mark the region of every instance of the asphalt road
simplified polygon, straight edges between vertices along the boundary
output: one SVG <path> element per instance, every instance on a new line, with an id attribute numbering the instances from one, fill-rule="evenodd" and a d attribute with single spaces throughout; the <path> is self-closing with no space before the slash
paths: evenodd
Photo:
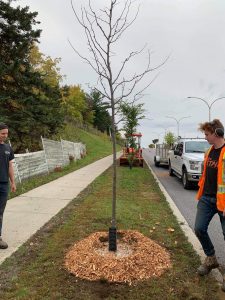
<path id="1" fill-rule="evenodd" d="M 177 177 L 173 177 L 169 176 L 168 167 L 165 166 L 155 167 L 154 162 L 154 157 L 155 149 L 143 149 L 143 155 L 144 159 L 148 162 L 155 173 L 157 177 L 164 187 L 172 199 L 193 231 L 194 226 L 196 211 L 197 202 L 195 198 L 197 191 L 197 187 L 192 190 L 185 190 L 182 185 L 181 181 Z M 218 215 L 215 215 L 209 226 L 209 234 L 215 248 L 218 260 L 221 264 L 225 265 L 225 242 L 223 236 L 221 227 Z"/>

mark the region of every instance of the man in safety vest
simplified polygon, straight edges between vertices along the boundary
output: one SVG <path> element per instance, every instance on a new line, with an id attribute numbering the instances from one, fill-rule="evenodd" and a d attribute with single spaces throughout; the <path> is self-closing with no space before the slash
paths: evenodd
<path id="1" fill-rule="evenodd" d="M 196 198 L 199 200 L 197 207 L 197 211 L 195 223 L 195 233 L 199 240 L 206 255 L 206 258 L 204 262 L 198 269 L 198 274 L 202 276 L 206 275 L 213 269 L 219 267 L 217 259 L 215 255 L 215 250 L 211 240 L 208 234 L 208 226 L 214 215 L 218 213 L 224 237 L 225 240 L 225 151 L 224 128 L 222 124 L 218 119 L 215 119 L 211 122 L 201 123 L 199 128 L 205 135 L 205 139 L 212 145 L 205 155 L 203 173 L 199 181 L 199 190 Z M 222 287 L 225 292 L 225 275 Z"/>

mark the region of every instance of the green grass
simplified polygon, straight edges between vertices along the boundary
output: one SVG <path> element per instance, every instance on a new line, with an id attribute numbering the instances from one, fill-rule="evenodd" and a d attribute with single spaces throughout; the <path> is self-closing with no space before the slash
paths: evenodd
<path id="1" fill-rule="evenodd" d="M 196 273 L 196 269 L 200 262 L 199 258 L 189 243 L 181 230 L 156 182 L 148 169 L 119 167 L 118 171 L 117 210 L 117 229 L 134 229 L 157 242 L 168 250 L 171 256 L 172 268 L 167 271 L 160 277 L 143 281 L 131 286 L 124 284 L 112 284 L 102 281 L 91 282 L 74 277 L 65 270 L 63 264 L 65 255 L 71 245 L 96 231 L 107 231 L 110 225 L 111 207 L 111 198 L 112 190 L 111 185 L 112 169 L 108 170 L 99 177 L 85 190 L 37 233 L 12 256 L 3 263 L 0 268 L 1 284 L 0 299 L 27 299 L 61 300 L 74 299 L 78 300 L 115 299 L 144 300 L 148 299 L 177 300 L 183 299 L 196 300 L 222 299 L 217 285 L 213 277 L 199 278 Z M 175 232 L 168 232 L 168 228 L 173 228 Z"/>
<path id="2" fill-rule="evenodd" d="M 99 132 L 98 135 L 88 132 L 78 128 L 67 125 L 63 132 L 60 133 L 60 138 L 74 142 L 83 142 L 86 146 L 87 154 L 85 158 L 73 162 L 67 166 L 66 166 L 59 172 L 52 172 L 48 175 L 36 176 L 27 180 L 23 181 L 21 184 L 17 184 L 17 189 L 16 193 L 9 193 L 9 199 L 13 197 L 17 196 L 30 190 L 34 188 L 49 182 L 56 179 L 69 173 L 85 166 L 95 161 L 111 154 L 112 154 L 112 144 L 108 136 Z M 120 150 L 120 148 L 118 145 L 117 149 Z M 57 139 L 58 137 L 54 137 Z"/>

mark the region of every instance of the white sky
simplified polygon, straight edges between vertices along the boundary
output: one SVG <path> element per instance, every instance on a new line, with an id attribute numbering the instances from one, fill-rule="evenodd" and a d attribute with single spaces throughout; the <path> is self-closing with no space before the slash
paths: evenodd
<path id="1" fill-rule="evenodd" d="M 137 0 L 141 5 L 139 14 L 137 19 L 120 41 L 116 50 L 115 64 L 120 63 L 121 57 L 125 57 L 132 51 L 138 50 L 146 44 L 152 53 L 152 66 L 159 64 L 170 54 L 170 57 L 166 64 L 148 78 L 149 81 L 159 72 L 158 77 L 148 89 L 141 101 L 145 103 L 146 115 L 149 119 L 142 120 L 138 130 L 143 133 L 142 146 L 146 147 L 155 138 L 162 140 L 166 129 L 177 135 L 177 121 L 165 117 L 171 116 L 178 120 L 184 117 L 191 116 L 180 121 L 180 135 L 186 137 L 204 136 L 197 129 L 200 122 L 208 121 L 208 107 L 200 100 L 187 100 L 188 95 L 203 98 L 210 104 L 214 99 L 225 96 L 225 36 L 224 32 L 225 24 L 225 0 Z M 81 53 L 87 53 L 87 45 L 81 28 L 75 18 L 71 7 L 70 0 L 19 0 L 16 4 L 23 6 L 28 5 L 31 11 L 38 11 L 37 19 L 41 22 L 40 27 L 42 31 L 39 48 L 44 54 L 49 55 L 53 58 L 60 57 L 62 60 L 60 64 L 62 74 L 66 75 L 65 84 L 80 84 L 83 89 L 88 92 L 88 85 L 95 87 L 97 78 L 93 71 L 74 52 L 68 42 L 68 38 Z M 225 99 L 221 99 L 212 106 L 211 113 L 211 119 L 218 118 L 225 124 Z M 129 69 L 130 73 L 145 66 L 146 60 L 145 53 L 134 60 Z M 107 5 L 109 0 L 93 0 L 93 7 Z M 75 7 L 79 9 L 80 5 L 86 5 L 88 0 L 74 0 Z M 137 9 L 134 4 L 133 12 Z"/>

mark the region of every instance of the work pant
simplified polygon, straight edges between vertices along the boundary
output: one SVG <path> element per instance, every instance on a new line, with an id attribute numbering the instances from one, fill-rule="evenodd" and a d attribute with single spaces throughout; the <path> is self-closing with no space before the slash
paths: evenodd
<path id="1" fill-rule="evenodd" d="M 225 217 L 223 217 L 223 213 L 217 210 L 216 202 L 216 198 L 204 195 L 203 195 L 199 201 L 198 201 L 196 218 L 195 223 L 195 233 L 199 240 L 206 255 L 207 256 L 211 256 L 215 254 L 215 250 L 207 231 L 208 231 L 208 226 L 213 217 L 216 213 L 218 213 L 220 220 L 223 233 L 225 240 Z"/>
<path id="2" fill-rule="evenodd" d="M 3 220 L 3 216 L 7 201 L 8 193 L 8 183 L 0 183 L 0 237 L 2 233 L 2 226 Z"/>

